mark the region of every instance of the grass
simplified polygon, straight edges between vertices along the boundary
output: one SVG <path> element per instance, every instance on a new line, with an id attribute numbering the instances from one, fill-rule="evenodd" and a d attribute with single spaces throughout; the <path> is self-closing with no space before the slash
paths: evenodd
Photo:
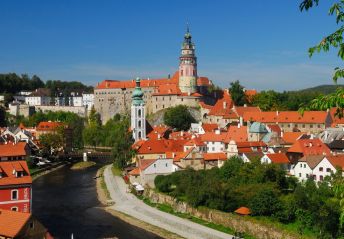
<path id="1" fill-rule="evenodd" d="M 82 162 L 75 163 L 71 168 L 72 169 L 83 169 L 91 167 L 95 165 L 96 163 L 92 161 L 85 161 L 87 162 L 82 161 Z"/>
<path id="2" fill-rule="evenodd" d="M 104 167 L 102 167 L 99 171 L 99 175 L 101 175 L 100 181 L 100 185 L 107 199 L 109 200 L 111 199 L 110 194 L 107 188 L 104 178 L 104 171 L 106 167 L 105 165 Z"/>
<path id="3" fill-rule="evenodd" d="M 118 176 L 122 176 L 122 170 L 116 166 L 114 165 L 113 164 L 111 168 L 113 175 Z"/>
<path id="4" fill-rule="evenodd" d="M 143 198 L 142 196 L 138 196 L 139 199 L 143 200 L 144 203 L 152 207 L 154 207 L 161 211 L 186 219 L 187 219 L 198 224 L 211 228 L 215 230 L 220 231 L 227 234 L 235 235 L 237 233 L 232 229 L 219 224 L 217 224 L 198 218 L 186 213 L 175 212 L 171 206 L 166 204 L 153 203 L 147 198 Z M 248 239 L 255 239 L 254 237 L 246 234 L 245 235 L 244 233 L 243 238 Z"/>

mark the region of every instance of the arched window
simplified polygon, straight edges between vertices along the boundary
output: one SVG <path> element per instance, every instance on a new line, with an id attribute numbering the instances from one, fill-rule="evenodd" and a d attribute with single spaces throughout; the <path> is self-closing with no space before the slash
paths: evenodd
<path id="1" fill-rule="evenodd" d="M 141 132 L 140 130 L 138 133 L 138 138 L 141 138 L 142 137 Z"/>
<path id="2" fill-rule="evenodd" d="M 141 125 L 141 120 L 139 120 L 138 122 L 138 126 L 140 129 Z"/>
<path id="3" fill-rule="evenodd" d="M 138 112 L 138 117 L 141 117 L 141 109 L 139 109 Z"/>

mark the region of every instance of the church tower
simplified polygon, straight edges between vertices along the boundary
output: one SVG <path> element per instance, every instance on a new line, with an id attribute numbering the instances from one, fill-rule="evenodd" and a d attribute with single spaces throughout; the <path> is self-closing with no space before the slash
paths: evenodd
<path id="1" fill-rule="evenodd" d="M 184 36 L 184 41 L 182 45 L 181 52 L 179 67 L 179 87 L 182 92 L 191 94 L 196 92 L 197 74 L 197 58 L 195 55 L 195 46 L 191 39 L 192 37 L 189 30 L 189 28 L 187 25 L 187 30 Z"/>
<path id="2" fill-rule="evenodd" d="M 132 98 L 131 113 L 131 129 L 133 133 L 133 137 L 135 141 L 142 139 L 146 139 L 146 129 L 145 108 L 145 104 L 143 100 L 143 93 L 140 86 L 140 78 L 136 78 L 136 87 L 134 91 L 133 92 Z"/>

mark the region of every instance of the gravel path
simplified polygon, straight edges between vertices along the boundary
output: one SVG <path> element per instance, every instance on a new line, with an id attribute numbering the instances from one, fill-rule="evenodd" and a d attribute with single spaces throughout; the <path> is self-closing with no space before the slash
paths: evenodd
<path id="1" fill-rule="evenodd" d="M 130 193 L 126 193 L 127 186 L 121 177 L 112 175 L 111 166 L 107 166 L 104 172 L 105 183 L 106 183 L 108 190 L 112 199 L 116 203 L 111 208 L 129 215 L 143 221 L 177 234 L 188 239 L 231 239 L 233 236 L 212 229 L 179 217 L 161 211 L 147 205 Z"/>

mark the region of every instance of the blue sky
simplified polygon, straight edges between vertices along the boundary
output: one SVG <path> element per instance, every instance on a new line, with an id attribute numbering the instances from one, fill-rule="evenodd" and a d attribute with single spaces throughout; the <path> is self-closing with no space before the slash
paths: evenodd
<path id="1" fill-rule="evenodd" d="M 0 18 L 0 72 L 5 73 L 10 72 L 36 74 L 45 80 L 77 80 L 89 85 L 94 85 L 104 79 L 131 79 L 137 76 L 155 78 L 165 77 L 178 69 L 178 58 L 186 23 L 189 22 L 198 58 L 198 74 L 209 77 L 215 84 L 227 88 L 232 80 L 239 80 L 245 87 L 261 90 L 265 89 L 286 90 L 298 89 L 323 84 L 332 84 L 331 76 L 334 68 L 343 64 L 337 57 L 334 50 L 326 54 L 317 54 L 309 58 L 307 52 L 308 48 L 336 29 L 335 19 L 327 14 L 333 0 L 321 0 L 320 6 L 302 14 L 298 8 L 300 1 L 284 0 L 235 0 L 202 0 L 194 1 L 172 0 L 104 0 L 100 1 L 74 0 L 47 1 L 41 0 L 22 1 L 16 0 L 2 0 L 0 4 L 1 13 Z"/>

